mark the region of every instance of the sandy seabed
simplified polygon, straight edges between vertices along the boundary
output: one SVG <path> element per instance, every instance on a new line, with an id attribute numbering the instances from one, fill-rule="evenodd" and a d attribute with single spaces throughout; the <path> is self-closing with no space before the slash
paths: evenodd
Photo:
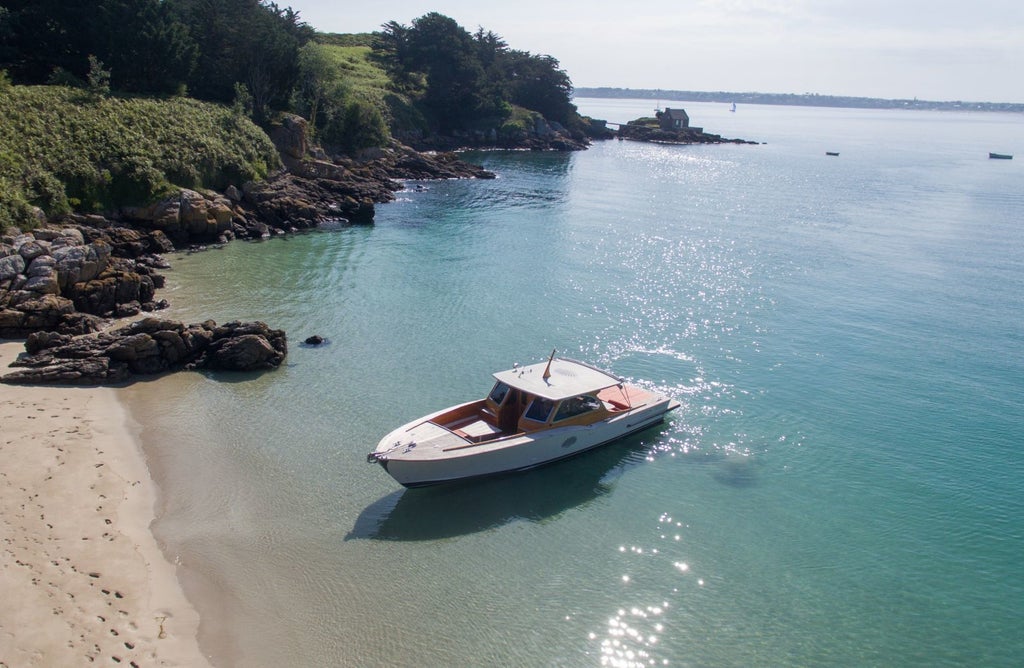
<path id="1" fill-rule="evenodd" d="M 184 595 L 173 565 L 165 558 L 149 528 L 154 514 L 155 488 L 116 388 L 25 387 L 0 385 L 0 667 L 109 665 L 138 666 L 209 666 L 197 643 L 198 615 Z M 22 342 L 0 342 L 0 375 L 24 348 Z"/>

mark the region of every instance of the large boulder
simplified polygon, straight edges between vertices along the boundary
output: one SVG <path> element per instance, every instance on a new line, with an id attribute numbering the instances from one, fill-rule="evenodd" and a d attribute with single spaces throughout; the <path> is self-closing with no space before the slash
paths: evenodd
<path id="1" fill-rule="evenodd" d="M 52 247 L 56 247 L 70 245 L 83 245 L 85 242 L 84 237 L 81 231 L 74 227 L 43 227 L 32 230 L 32 235 L 35 239 L 49 242 Z"/>
<path id="2" fill-rule="evenodd" d="M 133 314 L 118 309 L 122 305 L 135 303 L 134 313 L 138 312 L 142 305 L 152 302 L 155 294 L 156 287 L 151 275 L 139 272 L 146 271 L 130 261 L 119 259 L 111 263 L 107 270 L 92 280 L 75 283 L 65 292 L 73 301 L 78 311 L 106 317 L 112 316 L 119 317 Z"/>
<path id="3" fill-rule="evenodd" d="M 0 382 L 15 385 L 101 385 L 122 383 L 131 376 L 126 364 L 117 362 L 105 357 L 89 357 L 78 359 L 62 359 L 43 367 L 23 369 L 0 378 Z"/>
<path id="4" fill-rule="evenodd" d="M 305 156 L 308 148 L 307 135 L 308 122 L 302 117 L 292 114 L 283 114 L 280 123 L 273 128 L 270 133 L 270 138 L 286 163 L 290 160 L 300 160 Z"/>
<path id="5" fill-rule="evenodd" d="M 30 263 L 35 259 L 41 256 L 48 255 L 50 251 L 50 243 L 47 241 L 33 239 L 22 244 L 18 249 L 19 255 L 24 259 L 26 263 Z"/>
<path id="6" fill-rule="evenodd" d="M 0 256 L 0 282 L 12 280 L 18 275 L 23 273 L 27 265 L 23 257 L 20 254 L 14 253 L 6 256 Z"/>
<path id="7" fill-rule="evenodd" d="M 283 355 L 274 349 L 266 338 L 255 334 L 245 334 L 234 338 L 222 339 L 210 347 L 207 353 L 205 363 L 205 368 L 234 371 L 248 371 L 279 367 Z"/>
<path id="8" fill-rule="evenodd" d="M 41 255 L 32 260 L 24 272 L 27 280 L 22 289 L 28 291 L 43 294 L 60 294 L 60 289 L 56 267 L 56 261 L 51 255 Z"/>
<path id="9" fill-rule="evenodd" d="M 101 240 L 85 245 L 59 247 L 53 251 L 58 284 L 62 292 L 66 291 L 76 283 L 91 281 L 107 268 L 112 252 L 112 246 Z"/>

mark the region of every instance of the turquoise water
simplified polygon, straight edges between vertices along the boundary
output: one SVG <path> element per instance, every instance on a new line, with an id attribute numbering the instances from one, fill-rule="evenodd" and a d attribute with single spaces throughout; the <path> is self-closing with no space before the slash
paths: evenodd
<path id="1" fill-rule="evenodd" d="M 693 122 L 714 133 L 768 142 L 759 146 L 660 146 L 612 141 L 575 154 L 489 153 L 472 156 L 500 175 L 494 182 L 437 182 L 379 208 L 376 226 L 338 229 L 175 257 L 166 296 L 180 319 L 261 319 L 288 331 L 292 345 L 285 369 L 250 378 L 180 374 L 128 390 L 162 494 L 155 532 L 182 571 L 203 618 L 202 641 L 222 665 L 391 666 L 1016 665 L 1024 651 L 1019 622 L 1024 618 L 1024 234 L 1024 176 L 1017 161 L 989 161 L 988 151 L 1024 154 L 1024 119 L 1016 115 L 878 111 L 687 104 Z M 456 487 L 405 491 L 363 457 L 392 427 L 434 409 L 483 395 L 494 370 L 541 360 L 554 348 L 669 393 L 684 403 L 664 425 L 590 455 L 529 473 Z M 652 112 L 647 101 L 580 100 L 581 111 L 617 122 Z M 299 345 L 311 333 L 331 340 L 323 349 Z"/>

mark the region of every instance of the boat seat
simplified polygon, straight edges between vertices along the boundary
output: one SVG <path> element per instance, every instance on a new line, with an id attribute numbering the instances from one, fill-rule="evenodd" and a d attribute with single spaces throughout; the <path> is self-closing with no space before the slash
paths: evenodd
<path id="1" fill-rule="evenodd" d="M 610 406 L 609 410 L 614 411 L 623 411 L 638 408 L 648 402 L 654 395 L 637 387 L 628 385 L 605 388 L 597 394 L 597 397 L 606 404 Z"/>
<path id="2" fill-rule="evenodd" d="M 473 442 L 479 442 L 492 439 L 500 435 L 501 430 L 482 420 L 475 420 L 463 425 L 459 428 L 451 430 L 457 435 Z"/>

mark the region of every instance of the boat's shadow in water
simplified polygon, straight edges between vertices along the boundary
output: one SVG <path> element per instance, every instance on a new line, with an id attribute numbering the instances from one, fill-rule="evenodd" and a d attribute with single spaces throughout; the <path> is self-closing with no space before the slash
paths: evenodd
<path id="1" fill-rule="evenodd" d="M 654 429 L 570 459 L 525 472 L 509 474 L 470 482 L 417 489 L 400 490 L 384 497 L 367 507 L 358 517 L 346 540 L 361 538 L 406 541 L 433 540 L 475 533 L 501 526 L 516 520 L 541 521 L 551 518 L 571 508 L 583 505 L 609 492 L 622 473 L 643 461 L 651 440 L 659 435 L 661 429 Z"/>

